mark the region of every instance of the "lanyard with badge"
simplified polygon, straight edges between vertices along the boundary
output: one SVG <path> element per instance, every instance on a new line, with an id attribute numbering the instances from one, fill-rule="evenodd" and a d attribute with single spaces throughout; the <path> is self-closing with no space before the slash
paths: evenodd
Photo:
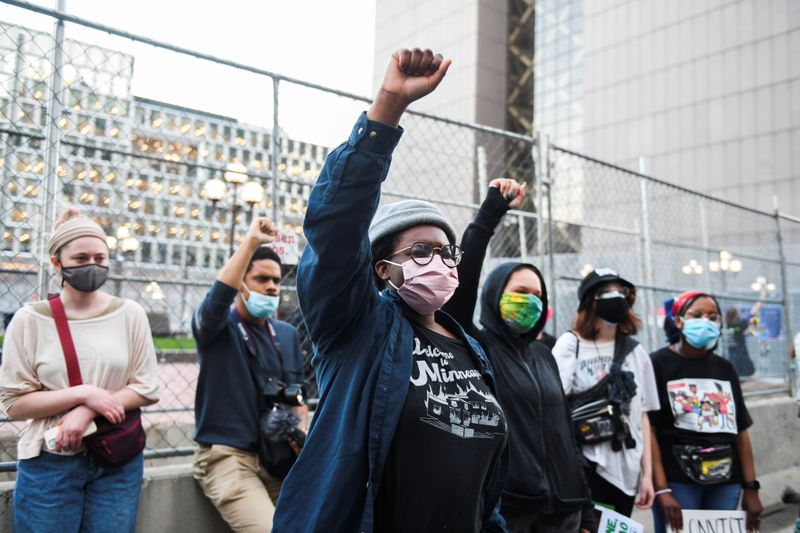
<path id="1" fill-rule="evenodd" d="M 255 342 L 255 338 L 238 310 L 234 308 L 231 312 L 231 316 L 244 342 L 251 359 L 257 364 L 261 371 L 259 373 L 266 373 L 263 361 L 258 358 L 258 348 Z M 264 325 L 271 343 L 276 352 L 278 361 L 280 366 L 281 378 L 283 377 L 284 363 L 283 353 L 274 328 L 269 319 L 265 319 Z"/>

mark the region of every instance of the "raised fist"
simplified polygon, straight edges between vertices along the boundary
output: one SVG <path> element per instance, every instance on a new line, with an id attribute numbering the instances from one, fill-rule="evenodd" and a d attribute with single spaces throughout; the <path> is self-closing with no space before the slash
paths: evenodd
<path id="1" fill-rule="evenodd" d="M 522 203 L 525 197 L 526 191 L 526 183 L 521 184 L 512 179 L 504 178 L 498 178 L 491 181 L 489 185 L 491 187 L 498 188 L 503 196 L 508 201 L 509 209 L 517 209 Z"/>
<path id="2" fill-rule="evenodd" d="M 367 114 L 368 118 L 395 126 L 399 123 L 400 117 L 410 103 L 423 97 L 435 90 L 444 77 L 451 64 L 451 59 L 443 59 L 442 54 L 435 54 L 429 49 L 422 50 L 418 48 L 411 49 L 400 49 L 393 53 L 386 70 L 382 84 L 370 109 Z"/>
<path id="3" fill-rule="evenodd" d="M 271 243 L 277 238 L 278 231 L 274 223 L 265 217 L 255 217 L 252 221 L 245 238 L 255 240 L 259 245 Z"/>

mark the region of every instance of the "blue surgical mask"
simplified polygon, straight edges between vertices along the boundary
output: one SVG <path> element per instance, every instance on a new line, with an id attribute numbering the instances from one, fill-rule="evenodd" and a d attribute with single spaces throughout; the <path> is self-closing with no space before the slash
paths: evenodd
<path id="1" fill-rule="evenodd" d="M 688 343 L 695 348 L 709 350 L 715 346 L 721 334 L 720 327 L 717 323 L 713 322 L 706 318 L 697 318 L 693 319 L 684 319 L 682 334 Z"/>
<path id="2" fill-rule="evenodd" d="M 279 304 L 279 296 L 265 295 L 252 291 L 251 290 L 249 296 L 245 301 L 245 305 L 249 313 L 255 318 L 260 319 L 270 317 L 274 314 Z"/>

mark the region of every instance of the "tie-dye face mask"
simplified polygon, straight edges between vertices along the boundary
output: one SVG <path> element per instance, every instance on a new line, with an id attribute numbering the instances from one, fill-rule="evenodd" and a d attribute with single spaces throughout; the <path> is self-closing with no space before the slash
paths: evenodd
<path id="1" fill-rule="evenodd" d="M 534 295 L 519 293 L 507 292 L 502 294 L 499 304 L 500 315 L 505 324 L 516 333 L 525 333 L 531 330 L 541 317 L 543 305 L 541 299 Z"/>

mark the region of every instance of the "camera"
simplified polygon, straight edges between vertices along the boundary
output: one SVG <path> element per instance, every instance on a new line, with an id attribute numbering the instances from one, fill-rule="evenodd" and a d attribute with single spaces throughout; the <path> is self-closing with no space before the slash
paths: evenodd
<path id="1" fill-rule="evenodd" d="M 300 406 L 305 405 L 306 390 L 304 385 L 296 383 L 292 384 L 286 384 L 281 381 L 270 378 L 268 378 L 263 389 L 263 395 L 268 405 L 282 404 L 288 406 Z"/>

